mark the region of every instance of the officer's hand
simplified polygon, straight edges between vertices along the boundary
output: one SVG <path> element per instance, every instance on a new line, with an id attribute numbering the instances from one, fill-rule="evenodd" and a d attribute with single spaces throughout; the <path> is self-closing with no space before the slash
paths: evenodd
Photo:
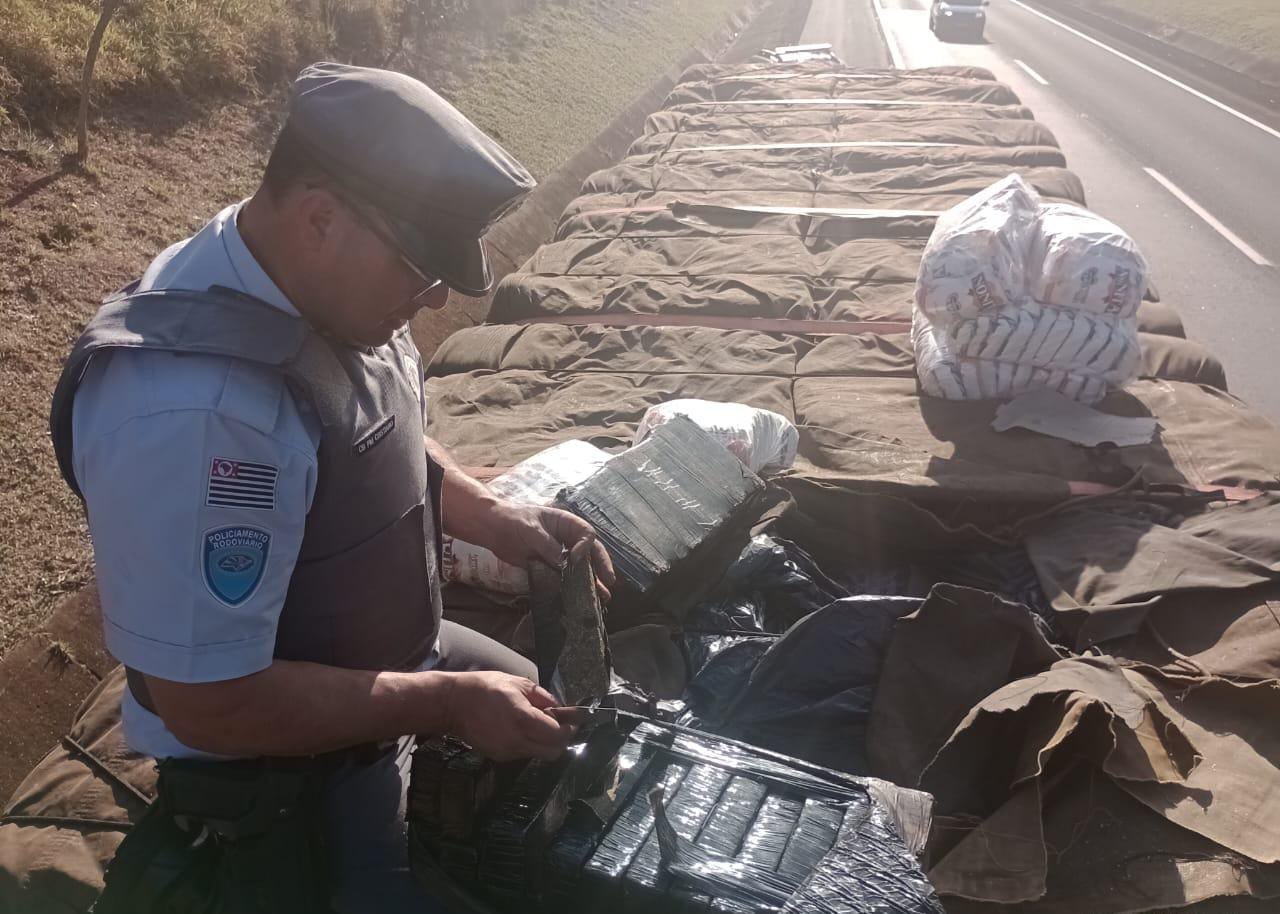
<path id="1" fill-rule="evenodd" d="M 597 538 L 590 524 L 572 513 L 555 508 L 504 501 L 494 513 L 487 532 L 489 541 L 485 545 L 505 562 L 522 567 L 536 560 L 558 568 L 563 561 L 565 550 L 574 561 L 589 553 L 602 602 L 608 602 L 611 587 L 615 581 L 615 573 L 607 551 Z"/>
<path id="2" fill-rule="evenodd" d="M 451 683 L 445 717 L 447 731 L 463 740 L 486 757 L 501 761 L 533 757 L 550 760 L 558 757 L 574 736 L 577 728 L 561 722 L 545 710 L 558 705 L 554 697 L 528 679 L 497 672 L 450 673 Z"/>

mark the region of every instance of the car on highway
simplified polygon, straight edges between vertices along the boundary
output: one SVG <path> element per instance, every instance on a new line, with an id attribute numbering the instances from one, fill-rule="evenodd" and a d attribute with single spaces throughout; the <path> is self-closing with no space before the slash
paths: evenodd
<path id="1" fill-rule="evenodd" d="M 982 39 L 985 29 L 987 0 L 933 0 L 930 11 L 929 22 L 930 28 L 939 39 L 946 40 L 957 38 Z"/>

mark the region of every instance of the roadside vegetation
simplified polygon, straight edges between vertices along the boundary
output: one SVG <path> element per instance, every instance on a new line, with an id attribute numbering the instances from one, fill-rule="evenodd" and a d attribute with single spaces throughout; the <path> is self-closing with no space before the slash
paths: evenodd
<path id="1" fill-rule="evenodd" d="M 96 0 L 0 0 L 0 166 L 0 654 L 44 623 L 57 599 L 91 579 L 91 554 L 80 507 L 58 476 L 46 430 L 49 400 L 63 357 L 99 299 L 136 276 L 159 250 L 194 231 L 219 209 L 252 191 L 279 123 L 287 82 L 301 65 L 318 57 L 394 67 L 415 74 L 439 90 L 542 177 L 574 154 L 743 0 L 128 0 L 108 29 L 96 70 L 89 170 L 70 162 L 82 56 L 99 13 Z"/>
<path id="2" fill-rule="evenodd" d="M 1280 61 L 1280 3 L 1275 0 L 1104 0 L 1104 5 L 1130 10 L 1166 24 L 1267 59 Z"/>
<path id="3" fill-rule="evenodd" d="M 326 56 L 373 65 L 389 64 L 413 41 L 425 41 L 431 32 L 446 32 L 471 24 L 480 5 L 476 0 L 125 0 L 109 26 L 95 74 L 96 92 L 107 98 L 160 93 L 208 101 L 210 97 L 266 87 L 294 73 L 304 61 Z M 68 114 L 78 101 L 79 77 L 88 38 L 98 18 L 99 3 L 82 0 L 0 0 L 0 99 L 10 118 L 20 117 L 37 126 L 49 126 Z M 529 0 L 501 0 L 483 3 L 489 14 L 528 4 Z"/>

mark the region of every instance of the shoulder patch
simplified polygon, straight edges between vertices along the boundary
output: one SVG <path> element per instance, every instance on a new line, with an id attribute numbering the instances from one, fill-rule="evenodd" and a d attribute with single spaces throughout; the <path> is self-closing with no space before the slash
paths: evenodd
<path id="1" fill-rule="evenodd" d="M 202 548 L 203 575 L 209 592 L 222 603 L 234 607 L 244 603 L 255 592 L 263 577 L 271 539 L 271 533 L 256 527 L 241 525 L 232 525 L 211 529 L 204 534 Z"/>
<path id="2" fill-rule="evenodd" d="M 215 457 L 210 462 L 205 506 L 274 510 L 276 486 L 279 473 L 278 467 L 267 464 Z"/>

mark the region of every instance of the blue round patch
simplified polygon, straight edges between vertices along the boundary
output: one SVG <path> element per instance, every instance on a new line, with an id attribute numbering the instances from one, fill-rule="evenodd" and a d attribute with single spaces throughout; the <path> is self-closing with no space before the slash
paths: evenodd
<path id="1" fill-rule="evenodd" d="M 251 526 L 236 525 L 216 528 L 205 532 L 203 546 L 203 569 L 206 586 L 218 600 L 230 606 L 238 606 L 252 596 L 262 579 L 270 546 L 271 534 L 264 530 Z"/>

